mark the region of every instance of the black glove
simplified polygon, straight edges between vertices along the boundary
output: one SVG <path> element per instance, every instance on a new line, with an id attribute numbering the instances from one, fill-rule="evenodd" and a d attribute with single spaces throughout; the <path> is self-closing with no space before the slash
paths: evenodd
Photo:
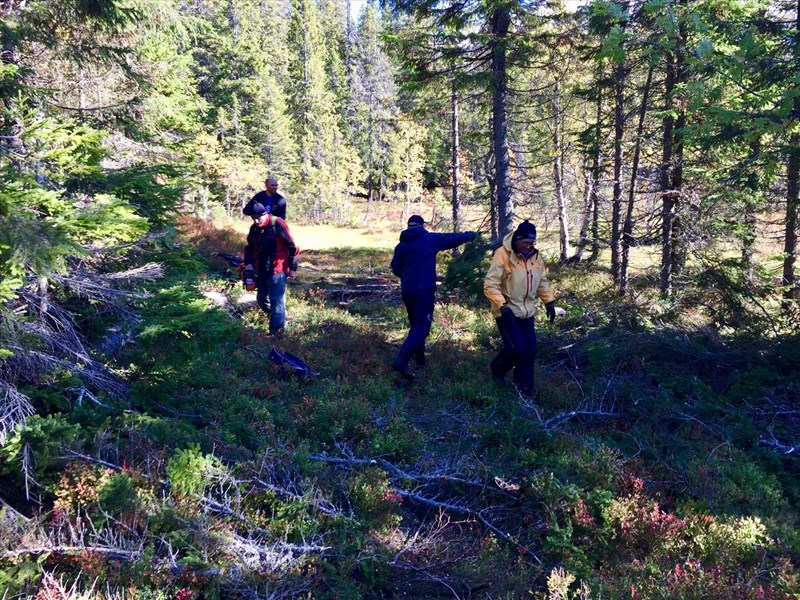
<path id="1" fill-rule="evenodd" d="M 545 304 L 546 314 L 548 319 L 550 323 L 554 322 L 556 314 L 555 309 L 555 301 L 551 301 Z"/>
<path id="2" fill-rule="evenodd" d="M 513 312 L 509 306 L 508 305 L 504 305 L 501 309 L 500 313 L 502 317 L 514 317 Z"/>

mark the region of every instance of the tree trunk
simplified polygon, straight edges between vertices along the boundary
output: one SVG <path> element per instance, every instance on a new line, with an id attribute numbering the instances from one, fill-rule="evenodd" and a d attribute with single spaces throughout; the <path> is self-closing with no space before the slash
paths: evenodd
<path id="1" fill-rule="evenodd" d="M 757 203 L 754 198 L 758 191 L 760 186 L 756 173 L 751 173 L 747 179 L 747 186 L 745 190 L 743 223 L 745 228 L 741 238 L 742 248 L 742 260 L 746 273 L 746 281 L 749 286 L 755 284 L 756 249 L 755 244 L 757 237 Z M 755 160 L 761 152 L 761 141 L 759 137 L 750 143 L 750 156 L 748 160 Z"/>
<path id="2" fill-rule="evenodd" d="M 673 293 L 673 258 L 672 253 L 673 225 L 675 205 L 675 196 L 671 186 L 671 168 L 673 157 L 673 141 L 674 119 L 672 114 L 675 79 L 674 57 L 669 53 L 666 58 L 665 99 L 665 116 L 663 122 L 662 153 L 662 163 L 660 177 L 660 187 L 662 198 L 662 255 L 660 281 L 660 290 L 662 294 L 669 296 Z"/>
<path id="3" fill-rule="evenodd" d="M 453 81 L 451 93 L 452 115 L 451 123 L 452 137 L 452 209 L 453 231 L 459 231 L 461 227 L 460 220 L 460 156 L 459 113 L 459 99 L 455 81 Z"/>
<path id="4" fill-rule="evenodd" d="M 635 196 L 642 139 L 654 68 L 650 66 L 642 95 L 642 100 L 639 111 L 639 118 L 637 126 L 636 137 L 631 168 L 632 170 L 628 195 L 628 201 L 622 236 L 621 248 L 620 281 L 620 295 L 626 295 L 629 291 L 629 253 L 633 240 L 632 230 L 633 226 L 633 215 L 635 204 Z"/>
<path id="5" fill-rule="evenodd" d="M 554 118 L 553 125 L 553 146 L 554 158 L 553 167 L 555 192 L 560 230 L 560 262 L 566 265 L 571 252 L 567 211 L 564 193 L 563 172 L 563 152 L 562 133 L 563 127 L 561 109 L 561 83 L 558 79 L 555 84 L 553 103 Z"/>
<path id="6" fill-rule="evenodd" d="M 595 225 L 592 229 L 592 253 L 590 260 L 596 259 L 599 252 L 599 247 L 597 235 L 597 209 L 598 187 L 601 174 L 600 163 L 600 138 L 602 131 L 602 87 L 603 72 L 601 67 L 598 73 L 597 96 L 593 146 L 590 148 L 591 166 L 585 165 L 585 181 L 586 185 L 582 215 L 582 222 L 577 249 L 570 262 L 580 262 L 582 256 L 589 239 L 590 225 Z M 588 156 L 585 162 L 588 163 Z"/>
<path id="7" fill-rule="evenodd" d="M 782 306 L 785 311 L 790 309 L 798 297 L 798 292 L 795 275 L 795 268 L 797 257 L 797 240 L 798 210 L 800 191 L 800 147 L 800 134 L 794 133 L 789 138 L 789 152 L 787 168 L 787 200 L 785 226 L 785 236 L 783 269 L 784 299 Z M 796 7 L 795 34 L 793 42 L 793 53 L 796 60 L 800 59 L 800 0 L 798 0 Z M 800 114 L 800 98 L 795 97 L 793 101 L 793 116 Z"/>
<path id="8" fill-rule="evenodd" d="M 581 212 L 581 227 L 579 233 L 579 238 L 576 250 L 569 262 L 574 263 L 580 262 L 589 236 L 589 227 L 591 220 L 593 195 L 593 189 L 596 183 L 593 181 L 591 169 L 584 163 L 584 185 L 583 204 Z"/>
<path id="9" fill-rule="evenodd" d="M 314 222 L 317 224 L 321 223 L 322 218 L 323 194 L 322 185 L 317 183 L 317 187 L 314 206 Z"/>
<path id="10" fill-rule="evenodd" d="M 622 188 L 622 166 L 625 118 L 624 109 L 624 85 L 626 74 L 625 62 L 620 62 L 615 69 L 615 99 L 614 122 L 614 147 L 613 151 L 614 157 L 613 174 L 614 178 L 613 187 L 611 232 L 611 271 L 613 280 L 619 283 L 621 275 L 621 226 Z"/>
<path id="11" fill-rule="evenodd" d="M 598 208 L 599 202 L 599 183 L 602 177 L 601 156 L 602 142 L 601 144 L 602 127 L 603 105 L 603 89 L 601 83 L 598 86 L 598 95 L 596 107 L 595 132 L 595 147 L 593 152 L 591 200 L 591 207 L 592 225 L 591 229 L 592 237 L 592 251 L 588 261 L 595 261 L 598 259 L 600 250 L 599 239 L 599 212 Z M 603 71 L 601 66 L 599 81 L 602 81 Z"/>
<path id="12" fill-rule="evenodd" d="M 669 297 L 674 293 L 675 279 L 683 271 L 686 261 L 683 227 L 680 216 L 680 204 L 683 180 L 683 129 L 686 124 L 686 113 L 682 102 L 675 102 L 676 89 L 686 83 L 687 77 L 684 61 L 684 49 L 686 34 L 683 11 L 686 1 L 682 0 L 678 4 L 682 13 L 677 17 L 681 22 L 675 42 L 675 49 L 667 54 L 665 89 L 665 111 L 663 139 L 662 171 L 660 184 L 662 196 L 662 247 L 661 292 Z M 677 106 L 677 119 L 673 116 Z"/>
<path id="13" fill-rule="evenodd" d="M 673 262 L 672 272 L 674 286 L 675 278 L 679 278 L 684 272 L 687 260 L 687 245 L 683 196 L 684 142 L 685 138 L 684 131 L 687 124 L 687 117 L 684 103 L 681 98 L 674 133 L 672 181 L 672 188 L 676 193 L 676 203 L 672 228 L 673 238 L 673 250 L 672 254 Z M 685 25 L 679 28 L 680 36 L 678 51 L 676 55 L 676 77 L 677 89 L 681 90 L 685 89 L 688 77 L 686 72 L 684 47 L 685 41 Z"/>
<path id="14" fill-rule="evenodd" d="M 511 18 L 509 9 L 497 8 L 492 15 L 492 30 L 493 38 L 491 44 L 492 54 L 493 100 L 492 108 L 493 146 L 495 158 L 495 180 L 498 215 L 498 233 L 500 238 L 513 230 L 513 205 L 511 195 L 510 166 L 507 127 L 507 105 L 506 41 Z"/>
<path id="15" fill-rule="evenodd" d="M 756 229 L 757 219 L 756 204 L 749 195 L 744 200 L 744 223 L 745 229 L 742 240 L 742 259 L 746 272 L 746 280 L 748 285 L 753 285 L 755 282 L 755 251 Z"/>
<path id="16" fill-rule="evenodd" d="M 789 154 L 787 169 L 787 200 L 785 226 L 785 236 L 783 270 L 783 283 L 785 287 L 783 294 L 784 300 L 782 304 L 784 310 L 788 310 L 797 299 L 797 288 L 795 274 L 797 254 L 798 199 L 800 195 L 800 153 L 798 153 L 800 142 L 800 134 L 791 134 L 789 142 Z M 800 16 L 800 6 L 797 12 Z M 794 104 L 798 104 L 797 98 Z"/>

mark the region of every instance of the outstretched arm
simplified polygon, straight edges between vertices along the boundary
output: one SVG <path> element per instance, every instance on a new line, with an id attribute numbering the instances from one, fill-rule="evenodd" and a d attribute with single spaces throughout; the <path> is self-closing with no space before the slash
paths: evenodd
<path id="1" fill-rule="evenodd" d="M 479 235 L 475 232 L 469 231 L 470 232 L 446 233 L 436 233 L 436 238 L 438 250 L 445 250 L 454 248 L 460 245 L 473 240 Z"/>

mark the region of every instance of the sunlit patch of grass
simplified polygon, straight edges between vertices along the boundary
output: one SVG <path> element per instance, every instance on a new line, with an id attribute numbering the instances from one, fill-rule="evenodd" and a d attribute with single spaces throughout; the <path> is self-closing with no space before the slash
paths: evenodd
<path id="1" fill-rule="evenodd" d="M 441 339 L 452 341 L 456 341 L 460 344 L 468 344 L 472 343 L 475 328 L 478 322 L 484 319 L 489 312 L 488 301 L 486 308 L 481 311 L 467 308 L 455 303 L 437 303 L 434 310 L 434 327 L 432 327 L 430 339 L 434 341 Z"/>
<path id="2" fill-rule="evenodd" d="M 249 220 L 240 227 L 232 223 L 218 223 L 193 217 L 185 217 L 177 227 L 181 233 L 180 238 L 181 242 L 191 246 L 199 254 L 206 257 L 214 257 L 218 252 L 235 253 L 241 251 L 244 247 L 247 233 L 250 224 Z"/>
<path id="3" fill-rule="evenodd" d="M 291 232 L 301 249 L 312 250 L 324 250 L 348 248 L 359 248 L 386 249 L 393 248 L 398 242 L 399 229 L 393 231 L 390 227 L 379 225 L 368 227 L 345 228 L 332 225 L 308 225 L 290 224 Z"/>
<path id="4" fill-rule="evenodd" d="M 399 234 L 402 228 L 393 229 L 391 223 L 377 223 L 368 227 L 346 227 L 334 225 L 322 224 L 307 225 L 295 222 L 289 215 L 287 222 L 292 235 L 302 252 L 348 248 L 389 249 L 397 245 Z M 251 225 L 251 219 L 222 219 L 214 226 L 220 230 L 230 232 L 225 235 L 225 239 L 232 240 L 239 239 L 242 246 Z M 186 227 L 187 233 L 193 237 L 190 231 L 190 227 Z"/>
<path id="5" fill-rule="evenodd" d="M 326 251 L 312 250 L 301 254 L 302 264 L 307 264 L 312 271 L 323 275 L 349 279 L 353 281 L 362 281 L 370 277 L 385 275 L 392 277 L 389 268 L 393 252 L 388 249 L 373 250 L 366 248 L 337 247 Z"/>

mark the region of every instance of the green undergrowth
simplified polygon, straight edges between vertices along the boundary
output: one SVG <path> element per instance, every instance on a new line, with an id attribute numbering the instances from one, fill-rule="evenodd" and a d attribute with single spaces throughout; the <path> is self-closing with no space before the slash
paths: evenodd
<path id="1" fill-rule="evenodd" d="M 442 268 L 454 277 L 442 288 L 428 347 L 428 363 L 409 384 L 388 368 L 406 333 L 406 315 L 388 267 L 391 251 L 345 249 L 307 253 L 308 268 L 289 287 L 287 337 L 268 337 L 266 319 L 228 276 L 212 250 L 232 251 L 228 234 L 209 230 L 193 245 L 161 252 L 168 276 L 150 288 L 150 296 L 137 302 L 135 340 L 113 359 L 114 370 L 131 384 L 128 399 L 78 405 L 58 398 L 56 380 L 51 387 L 27 390 L 38 411 L 0 450 L 0 476 L 12 507 L 2 510 L 0 585 L 11 599 L 42 590 L 40 565 L 52 566 L 88 598 L 110 589 L 123 598 L 248 598 L 267 588 L 278 598 L 428 598 L 446 594 L 479 598 L 792 598 L 798 595 L 798 463 L 791 448 L 800 443 L 797 417 L 799 338 L 779 316 L 758 336 L 758 312 L 772 300 L 768 289 L 737 297 L 734 283 L 725 293 L 694 291 L 669 302 L 658 296 L 645 276 L 635 281 L 632 297 L 620 299 L 605 272 L 592 264 L 552 269 L 551 278 L 564 314 L 552 325 L 537 317 L 539 342 L 535 403 L 518 398 L 512 387 L 493 384 L 487 367 L 499 344 L 493 320 L 473 285 L 486 255 L 467 253 L 462 263 L 442 256 Z M 70 529 L 78 539 L 61 539 L 61 551 L 11 554 L 32 521 L 55 537 Z M 297 377 L 269 360 L 272 348 L 301 357 L 316 375 Z M 203 294 L 225 293 L 234 309 L 219 308 Z"/>

